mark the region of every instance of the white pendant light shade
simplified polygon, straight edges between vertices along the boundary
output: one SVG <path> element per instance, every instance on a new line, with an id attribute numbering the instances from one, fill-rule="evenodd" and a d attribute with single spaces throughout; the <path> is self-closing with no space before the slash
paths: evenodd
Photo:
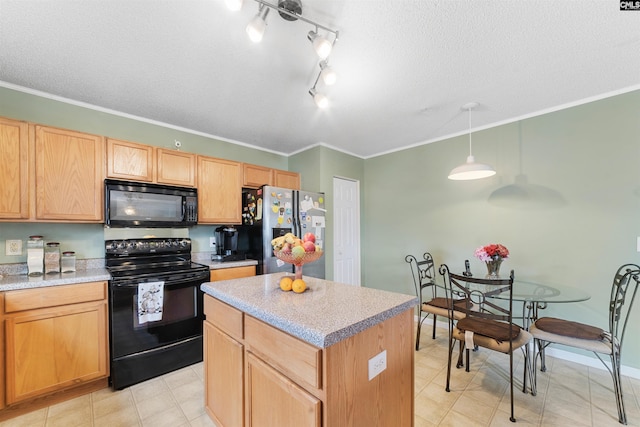
<path id="1" fill-rule="evenodd" d="M 330 54 L 332 50 L 332 43 L 326 38 L 317 34 L 318 32 L 310 31 L 308 35 L 309 40 L 311 41 L 314 48 L 318 56 L 322 59 L 326 59 Z"/>
<path id="2" fill-rule="evenodd" d="M 469 114 L 469 155 L 467 158 L 466 163 L 455 168 L 448 174 L 448 179 L 453 180 L 472 180 L 484 178 L 492 176 L 496 174 L 496 172 L 491 166 L 475 162 L 475 159 L 472 153 L 471 122 L 471 110 L 477 107 L 478 103 L 469 103 L 462 106 L 462 110 L 468 110 Z"/>
<path id="3" fill-rule="evenodd" d="M 466 163 L 455 168 L 449 173 L 448 179 L 453 180 L 471 180 L 484 178 L 492 176 L 496 174 L 495 170 L 487 165 L 475 162 L 474 156 L 469 155 Z"/>
<path id="4" fill-rule="evenodd" d="M 246 28 L 246 31 L 251 41 L 255 43 L 259 43 L 262 39 L 266 28 L 266 17 L 270 9 L 268 8 L 262 8 L 259 12 L 249 23 Z"/>
<path id="5" fill-rule="evenodd" d="M 226 5 L 229 10 L 233 11 L 237 11 L 241 10 L 243 4 L 243 0 L 225 0 Z"/>

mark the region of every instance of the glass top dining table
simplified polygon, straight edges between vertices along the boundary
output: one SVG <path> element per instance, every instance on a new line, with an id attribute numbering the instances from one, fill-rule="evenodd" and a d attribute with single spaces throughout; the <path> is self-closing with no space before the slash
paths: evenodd
<path id="1" fill-rule="evenodd" d="M 514 280 L 512 295 L 513 302 L 522 302 L 522 315 L 517 317 L 514 309 L 514 318 L 521 318 L 523 321 L 523 327 L 528 330 L 530 324 L 539 317 L 539 311 L 547 308 L 548 304 L 581 302 L 589 300 L 591 296 L 583 290 L 563 285 L 548 285 L 519 280 Z M 498 294 L 492 295 L 492 298 L 504 300 L 508 300 L 508 294 L 506 292 Z"/>

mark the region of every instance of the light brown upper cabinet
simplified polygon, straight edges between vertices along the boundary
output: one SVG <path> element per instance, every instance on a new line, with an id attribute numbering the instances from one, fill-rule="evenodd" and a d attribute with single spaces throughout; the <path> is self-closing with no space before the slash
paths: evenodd
<path id="1" fill-rule="evenodd" d="M 299 190 L 301 185 L 299 173 L 281 170 L 274 169 L 274 186 L 279 187 Z"/>
<path id="2" fill-rule="evenodd" d="M 243 164 L 243 187 L 250 188 L 258 188 L 264 185 L 269 185 L 286 188 L 295 189 L 300 189 L 300 174 L 295 172 L 291 172 L 283 170 L 273 169 L 261 166 L 249 164 Z"/>
<path id="3" fill-rule="evenodd" d="M 273 171 L 271 168 L 255 165 L 245 163 L 243 166 L 243 187 L 250 188 L 258 188 L 264 185 L 273 185 Z"/>
<path id="4" fill-rule="evenodd" d="M 163 184 L 173 185 L 194 187 L 196 183 L 196 155 L 180 151 L 156 148 L 157 162 L 157 182 Z"/>
<path id="5" fill-rule="evenodd" d="M 198 206 L 198 223 L 223 224 L 241 224 L 242 182 L 242 164 L 238 162 L 204 156 L 198 156 L 197 170 Z"/>
<path id="6" fill-rule="evenodd" d="M 100 136 L 43 126 L 35 125 L 34 135 L 35 139 L 36 193 L 36 220 L 56 220 L 72 222 L 103 222 L 103 183 L 105 159 L 105 145 L 104 138 Z"/>
<path id="7" fill-rule="evenodd" d="M 154 173 L 154 147 L 137 143 L 108 138 L 107 141 L 107 177 L 111 178 L 152 182 L 155 180 Z"/>
<path id="8" fill-rule="evenodd" d="M 108 138 L 107 143 L 107 176 L 111 178 L 150 182 L 172 185 L 194 187 L 196 178 L 196 158 L 195 154 L 160 148 L 138 143 Z"/>
<path id="9" fill-rule="evenodd" d="M 9 119 L 0 118 L 0 183 L 0 219 L 27 219 L 29 215 L 29 174 L 28 123 Z"/>

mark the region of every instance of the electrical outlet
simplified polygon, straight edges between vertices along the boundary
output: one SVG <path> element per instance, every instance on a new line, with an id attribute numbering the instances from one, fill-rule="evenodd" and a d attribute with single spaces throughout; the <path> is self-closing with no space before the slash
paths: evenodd
<path id="1" fill-rule="evenodd" d="M 210 236 L 210 246 L 208 247 L 215 249 L 216 247 L 216 238 L 212 236 L 211 238 Z"/>
<path id="2" fill-rule="evenodd" d="M 387 365 L 387 354 L 385 350 L 368 360 L 368 377 L 369 381 L 374 378 L 386 369 Z"/>
<path id="3" fill-rule="evenodd" d="M 17 256 L 22 255 L 22 240 L 6 240 L 6 255 L 9 256 Z"/>

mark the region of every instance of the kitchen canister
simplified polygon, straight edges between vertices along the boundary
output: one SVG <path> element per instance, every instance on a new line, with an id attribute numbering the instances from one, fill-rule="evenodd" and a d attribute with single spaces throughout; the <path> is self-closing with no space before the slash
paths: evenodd
<path id="1" fill-rule="evenodd" d="M 71 251 L 66 251 L 62 253 L 61 263 L 61 267 L 62 273 L 68 273 L 76 271 L 76 259 L 75 252 Z"/>
<path id="2" fill-rule="evenodd" d="M 43 237 L 39 235 L 29 236 L 27 243 L 27 258 L 28 276 L 41 276 L 43 273 L 44 245 Z"/>
<path id="3" fill-rule="evenodd" d="M 47 242 L 44 253 L 44 265 L 46 274 L 53 273 L 60 273 L 60 247 L 58 242 Z"/>

